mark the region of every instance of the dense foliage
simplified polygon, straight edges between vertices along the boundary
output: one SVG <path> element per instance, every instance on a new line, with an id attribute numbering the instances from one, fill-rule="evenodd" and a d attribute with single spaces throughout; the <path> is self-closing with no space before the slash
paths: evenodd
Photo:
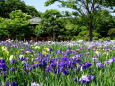
<path id="1" fill-rule="evenodd" d="M 11 13 L 13 11 L 17 10 L 21 10 L 23 12 L 28 14 L 29 15 L 36 16 L 40 16 L 40 12 L 38 12 L 35 8 L 31 6 L 27 6 L 22 0 L 3 0 L 5 1 L 0 1 L 0 17 L 9 18 L 9 13 Z"/>
<path id="2" fill-rule="evenodd" d="M 59 11 L 51 9 L 52 10 L 46 10 L 46 12 L 42 14 L 42 20 L 38 26 L 37 26 L 35 31 L 37 35 L 43 35 L 53 37 L 53 39 L 54 39 L 60 35 L 63 33 L 61 33 L 64 28 L 63 22 L 61 20 L 62 15 L 61 14 Z"/>
<path id="3" fill-rule="evenodd" d="M 98 0 L 99 1 L 98 3 L 97 0 L 92 0 L 92 1 L 96 1 L 95 3 L 93 2 L 92 5 L 97 6 L 99 3 L 99 7 L 91 10 L 90 8 L 91 2 L 89 2 L 89 0 L 86 1 L 88 2 L 84 2 L 84 5 L 87 4 L 88 8 L 84 8 L 85 10 L 78 8 L 76 0 L 69 0 L 61 1 L 62 6 L 68 7 L 74 9 L 72 12 L 64 11 L 66 12 L 61 12 L 55 9 L 46 10 L 46 11 L 42 13 L 37 11 L 34 7 L 30 6 L 27 6 L 23 1 L 19 0 L 8 0 L 4 1 L 1 1 L 0 4 L 0 38 L 22 39 L 26 38 L 35 37 L 49 37 L 53 39 L 51 40 L 54 40 L 58 38 L 65 38 L 68 40 L 77 40 L 81 39 L 85 40 L 89 40 L 89 38 L 94 40 L 103 39 L 115 39 L 115 35 L 114 31 L 115 25 L 115 16 L 112 16 L 111 13 L 114 10 L 113 6 L 114 6 L 114 2 L 111 1 L 109 4 L 107 1 L 103 3 Z M 35 17 L 39 17 L 41 21 L 39 23 L 35 25 L 31 25 L 31 24 L 29 20 L 30 19 Z M 52 4 L 56 1 L 59 1 L 57 0 L 51 0 L 44 3 L 47 5 Z M 80 4 L 83 3 L 84 0 L 78 0 Z M 99 8 L 100 6 L 101 4 L 103 8 L 104 9 Z M 109 7 L 113 8 L 113 10 L 111 10 L 107 7 Z M 88 11 L 87 13 L 88 9 L 90 9 L 89 12 Z M 92 12 L 91 13 L 91 14 L 88 13 Z M 94 9 L 94 13 L 93 11 Z M 90 18 L 91 16 L 91 20 Z"/>
<path id="4" fill-rule="evenodd" d="M 31 34 L 30 32 L 33 30 L 31 29 L 29 29 L 29 25 L 28 27 L 29 23 L 28 19 L 32 17 L 31 16 L 26 14 L 19 10 L 15 10 L 17 11 L 12 11 L 9 15 L 10 18 L 8 19 L 4 18 L 0 18 L 0 22 L 1 20 L 0 25 L 0 29 L 1 35 L 0 33 L 1 37 L 1 38 L 5 37 L 12 38 L 16 38 L 14 39 L 18 38 L 25 37 L 28 35 L 32 35 Z"/>
<path id="5" fill-rule="evenodd" d="M 44 4 L 47 6 L 52 4 L 56 2 L 62 3 L 61 4 L 61 6 L 64 7 L 69 8 L 74 10 L 75 17 L 79 17 L 80 16 L 81 18 L 81 15 L 83 19 L 82 21 L 86 20 L 85 21 L 85 24 L 87 27 L 89 31 L 89 40 L 92 41 L 93 37 L 93 32 L 95 29 L 95 24 L 97 24 L 96 20 L 98 19 L 94 17 L 99 13 L 96 13 L 105 9 L 108 9 L 113 11 L 114 9 L 115 4 L 114 1 L 111 1 L 109 2 L 105 0 L 46 0 L 48 1 Z"/>

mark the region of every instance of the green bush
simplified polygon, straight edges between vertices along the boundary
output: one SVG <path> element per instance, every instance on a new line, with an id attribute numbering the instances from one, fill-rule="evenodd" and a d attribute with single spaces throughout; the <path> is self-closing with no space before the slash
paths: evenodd
<path id="1" fill-rule="evenodd" d="M 29 26 L 29 20 L 27 19 L 31 18 L 31 16 L 26 14 L 27 13 L 24 13 L 20 10 L 16 10 L 14 11 L 13 11 L 9 14 L 10 18 L 11 19 L 1 18 L 0 19 L 0 37 L 3 38 L 1 37 L 15 38 L 13 39 L 18 38 L 22 38 L 27 37 L 31 35 L 32 35 L 33 31 L 34 30 L 30 27 Z"/>
<path id="2" fill-rule="evenodd" d="M 81 31 L 78 35 L 78 36 L 74 38 L 77 39 L 80 40 L 78 39 L 87 40 L 85 41 L 89 40 L 89 31 L 87 30 L 83 31 Z M 101 37 L 99 33 L 95 32 L 93 32 L 93 40 L 97 40 Z"/>
<path id="3" fill-rule="evenodd" d="M 111 39 L 115 39 L 115 28 L 111 28 L 108 32 L 108 36 L 109 35 Z"/>
<path id="4" fill-rule="evenodd" d="M 110 37 L 103 37 L 100 39 L 98 40 L 103 40 L 101 41 L 105 40 L 103 41 L 110 40 L 112 39 Z"/>

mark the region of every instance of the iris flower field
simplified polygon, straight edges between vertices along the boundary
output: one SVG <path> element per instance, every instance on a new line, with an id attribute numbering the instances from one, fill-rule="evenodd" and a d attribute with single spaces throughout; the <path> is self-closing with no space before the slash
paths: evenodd
<path id="1" fill-rule="evenodd" d="M 85 41 L 75 41 L 53 42 L 49 41 L 45 42 L 38 41 L 38 42 L 29 41 L 29 42 L 25 41 L 11 40 L 7 40 L 5 41 L 1 41 L 0 44 L 0 86 L 115 86 L 115 41 L 110 40 L 106 41 L 95 41 L 91 42 Z"/>

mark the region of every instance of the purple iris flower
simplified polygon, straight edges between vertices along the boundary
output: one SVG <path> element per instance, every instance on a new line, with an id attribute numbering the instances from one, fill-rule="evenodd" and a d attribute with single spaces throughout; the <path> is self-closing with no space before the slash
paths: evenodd
<path id="1" fill-rule="evenodd" d="M 95 77 L 93 75 L 89 75 L 87 76 L 82 76 L 79 80 L 79 82 L 83 83 L 82 84 L 91 82 L 91 79 L 92 81 Z"/>
<path id="2" fill-rule="evenodd" d="M 89 83 L 91 81 L 89 79 L 85 78 L 82 80 L 81 79 L 81 83 L 85 84 L 83 83 Z"/>
<path id="3" fill-rule="evenodd" d="M 4 59 L 0 59 L 0 63 L 5 63 L 5 60 Z"/>
<path id="4" fill-rule="evenodd" d="M 79 80 L 79 79 L 75 77 L 72 79 L 76 82 L 80 81 Z"/>
<path id="5" fill-rule="evenodd" d="M 43 56 L 47 57 L 50 57 L 52 55 L 47 54 Z"/>
<path id="6" fill-rule="evenodd" d="M 27 68 L 29 67 L 25 66 L 23 68 L 25 71 L 29 69 Z"/>
<path id="7" fill-rule="evenodd" d="M 67 75 L 71 72 L 67 69 L 63 69 L 62 72 L 66 75 Z"/>
<path id="8" fill-rule="evenodd" d="M 88 62 L 84 62 L 82 66 L 83 69 L 89 68 L 92 64 Z"/>
<path id="9" fill-rule="evenodd" d="M 34 68 L 31 66 L 29 66 L 28 69 L 30 71 Z"/>
<path id="10" fill-rule="evenodd" d="M 11 59 L 10 64 L 17 63 L 17 60 L 12 60 Z"/>
<path id="11" fill-rule="evenodd" d="M 17 69 L 18 68 L 14 67 L 9 70 L 11 71 L 16 71 Z"/>
<path id="12" fill-rule="evenodd" d="M 82 54 L 81 52 L 79 55 L 78 53 L 78 58 L 80 58 L 84 56 L 83 52 Z"/>
<path id="13" fill-rule="evenodd" d="M 79 73 L 80 72 L 80 68 L 78 68 L 73 71 Z"/>
<path id="14" fill-rule="evenodd" d="M 28 62 L 24 63 L 24 66 L 30 66 L 30 63 L 26 63 Z"/>
<path id="15" fill-rule="evenodd" d="M 65 54 L 68 55 L 74 52 L 72 52 L 72 51 L 68 49 L 68 50 L 65 51 Z"/>
<path id="16" fill-rule="evenodd" d="M 82 76 L 79 80 L 79 82 L 83 83 L 81 84 L 88 83 L 90 82 L 90 79 L 86 76 Z"/>
<path id="17" fill-rule="evenodd" d="M 66 65 L 65 62 L 66 61 L 59 61 L 58 65 L 61 67 Z"/>
<path id="18" fill-rule="evenodd" d="M 43 57 L 45 56 L 41 53 L 37 54 L 41 57 Z"/>
<path id="19" fill-rule="evenodd" d="M 11 83 L 10 82 L 6 82 L 6 86 L 10 86 Z"/>
<path id="20" fill-rule="evenodd" d="M 22 68 L 26 71 L 30 71 L 34 68 L 30 66 L 29 66 L 25 66 Z"/>
<path id="21" fill-rule="evenodd" d="M 88 55 L 91 53 L 89 52 L 84 53 L 87 55 Z"/>
<path id="22" fill-rule="evenodd" d="M 36 58 L 32 61 L 39 61 L 40 60 L 39 56 L 38 58 Z"/>
<path id="23" fill-rule="evenodd" d="M 75 63 L 78 63 L 83 62 L 81 61 L 83 60 L 79 59 L 74 60 L 77 62 Z"/>
<path id="24" fill-rule="evenodd" d="M 25 53 L 26 53 L 26 50 L 23 50 L 20 52 Z"/>
<path id="25" fill-rule="evenodd" d="M 113 61 L 114 63 L 115 61 L 115 57 L 112 57 Z"/>
<path id="26" fill-rule="evenodd" d="M 106 64 L 111 64 L 113 61 L 113 59 L 110 59 L 104 62 Z"/>
<path id="27" fill-rule="evenodd" d="M 32 65 L 32 68 L 34 68 L 38 67 L 38 64 L 36 63 Z"/>
<path id="28" fill-rule="evenodd" d="M 49 48 L 50 52 L 52 51 L 52 48 Z"/>
<path id="29" fill-rule="evenodd" d="M 8 70 L 8 68 L 6 64 L 4 63 L 0 63 L 0 70 L 4 71 Z"/>
<path id="30" fill-rule="evenodd" d="M 11 86 L 18 86 L 18 83 L 13 81 L 12 83 L 11 81 Z"/>
<path id="31" fill-rule="evenodd" d="M 6 71 L 2 71 L 4 72 L 0 72 L 2 74 L 8 74 L 8 72 Z"/>
<path id="32" fill-rule="evenodd" d="M 73 60 L 78 58 L 75 56 L 74 56 L 70 58 L 74 59 Z"/>
<path id="33" fill-rule="evenodd" d="M 69 61 L 70 59 L 66 56 L 65 56 L 60 59 L 63 61 Z"/>
<path id="34" fill-rule="evenodd" d="M 39 67 L 42 68 L 46 68 L 47 64 L 47 62 L 45 61 L 40 61 L 42 62 L 38 63 Z"/>
<path id="35" fill-rule="evenodd" d="M 96 77 L 92 75 L 88 75 L 88 77 L 91 81 L 92 80 Z"/>
<path id="36" fill-rule="evenodd" d="M 54 59 L 50 59 L 50 63 L 56 63 L 58 60 L 58 58 L 52 58 Z"/>
<path id="37" fill-rule="evenodd" d="M 33 53 L 34 51 L 29 48 L 31 47 L 29 47 L 25 50 L 20 51 L 23 53 L 27 53 L 27 51 Z"/>
<path id="38" fill-rule="evenodd" d="M 35 82 L 34 82 L 30 84 L 32 85 L 30 86 L 43 86 L 39 84 Z"/>
<path id="39" fill-rule="evenodd" d="M 57 66 L 57 62 L 54 62 L 50 64 L 52 67 L 56 67 Z"/>
<path id="40" fill-rule="evenodd" d="M 20 58 L 19 56 L 19 60 L 26 61 L 27 61 L 27 58 L 23 57 Z"/>
<path id="41" fill-rule="evenodd" d="M 52 71 L 53 72 L 54 71 L 52 67 L 53 66 L 48 65 L 46 68 L 46 72 L 48 72 Z"/>
<path id="42" fill-rule="evenodd" d="M 96 66 L 100 68 L 104 68 L 105 67 L 104 64 L 103 64 L 99 62 L 95 64 L 97 65 Z"/>
<path id="43" fill-rule="evenodd" d="M 62 54 L 62 51 L 60 50 L 58 50 L 54 53 L 61 54 Z"/>
<path id="44" fill-rule="evenodd" d="M 97 57 L 93 57 L 95 58 L 92 58 L 92 62 L 99 62 L 99 61 Z"/>
<path id="45" fill-rule="evenodd" d="M 56 74 L 58 74 L 65 68 L 63 67 L 58 67 L 56 71 Z"/>
<path id="46" fill-rule="evenodd" d="M 18 83 L 14 81 L 12 82 L 6 82 L 6 86 L 18 86 Z"/>

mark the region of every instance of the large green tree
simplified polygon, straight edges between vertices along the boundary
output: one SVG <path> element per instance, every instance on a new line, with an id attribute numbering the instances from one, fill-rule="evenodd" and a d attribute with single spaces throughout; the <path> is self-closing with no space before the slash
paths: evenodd
<path id="1" fill-rule="evenodd" d="M 96 15 L 97 11 L 100 11 L 98 10 L 109 8 L 109 6 L 113 7 L 113 0 L 109 2 L 107 1 L 109 0 L 49 0 L 44 4 L 47 6 L 52 4 L 56 2 L 56 1 L 61 3 L 61 6 L 68 8 L 70 8 L 74 10 L 74 14 L 76 14 L 76 16 L 85 16 L 83 17 L 84 19 L 84 20 L 88 22 L 85 22 L 87 27 L 88 27 L 89 31 L 89 36 L 90 36 L 89 40 L 92 41 L 93 36 L 93 32 L 95 24 L 95 20 L 94 16 Z"/>
<path id="2" fill-rule="evenodd" d="M 64 26 L 62 22 L 61 21 L 61 16 L 60 12 L 54 9 L 49 9 L 51 10 L 46 10 L 42 15 L 42 19 L 39 25 L 37 25 L 35 32 L 37 36 L 45 36 L 43 35 L 48 36 L 49 36 L 53 38 L 53 41 L 57 36 L 58 38 L 59 33 L 60 35 L 62 31 L 63 33 L 62 29 L 63 31 Z"/>
<path id="3" fill-rule="evenodd" d="M 101 33 L 99 34 L 103 37 L 107 37 L 108 36 L 108 32 L 110 28 L 114 28 L 115 26 L 115 21 L 112 15 L 110 15 L 110 13 L 106 10 L 101 10 L 100 12 L 99 10 L 95 16 L 95 31 L 99 33 Z"/>
<path id="4" fill-rule="evenodd" d="M 7 18 L 1 18 L 0 16 L 0 38 L 4 37 L 13 38 L 23 38 L 27 36 L 32 34 L 32 30 L 34 29 L 29 28 L 28 24 L 29 26 L 29 20 L 28 20 L 31 16 L 24 13 L 20 10 L 16 10 L 14 11 L 13 11 L 9 14 L 10 18 L 9 19 Z"/>
<path id="5" fill-rule="evenodd" d="M 27 13 L 29 15 L 36 16 L 40 16 L 40 12 L 37 11 L 34 7 L 26 5 L 24 2 L 25 1 L 19 0 L 6 0 L 4 1 L 0 1 L 0 17 L 9 18 L 9 13 L 11 13 L 11 12 L 16 10 L 20 10 L 25 13 Z"/>

